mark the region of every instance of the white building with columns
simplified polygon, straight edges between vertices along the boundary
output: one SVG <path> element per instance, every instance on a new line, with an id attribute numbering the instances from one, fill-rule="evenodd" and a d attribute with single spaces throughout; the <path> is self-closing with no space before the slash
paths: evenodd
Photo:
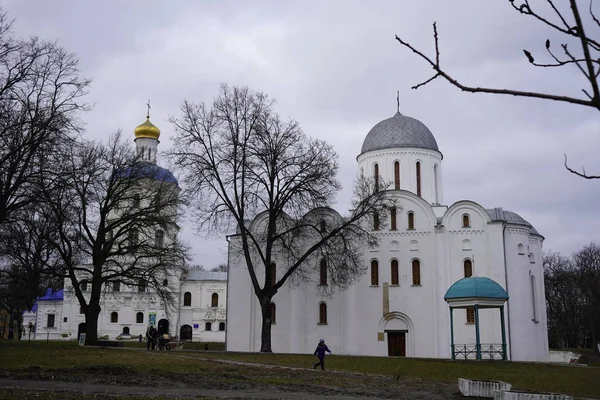
<path id="1" fill-rule="evenodd" d="M 390 195 L 396 198 L 397 204 L 384 226 L 372 221 L 370 227 L 379 240 L 378 248 L 364 248 L 364 262 L 368 272 L 350 288 L 326 297 L 318 285 L 326 285 L 326 259 L 314 265 L 314 281 L 297 287 L 283 286 L 273 298 L 271 309 L 273 351 L 284 353 L 312 353 L 320 338 L 324 338 L 335 354 L 451 358 L 476 358 L 475 344 L 480 343 L 481 358 L 500 358 L 504 335 L 506 358 L 517 361 L 549 361 L 542 261 L 543 238 L 530 223 L 516 213 L 498 208 L 487 208 L 472 201 L 461 200 L 447 206 L 443 199 L 442 154 L 432 133 L 422 122 L 399 113 L 380 122 L 368 132 L 357 160 L 358 173 L 372 176 L 390 183 Z M 227 330 L 225 348 L 229 351 L 260 351 L 261 311 L 242 257 L 237 253 L 239 237 L 232 235 L 229 246 L 228 321 L 232 329 Z M 444 298 L 452 285 L 465 278 L 462 283 L 473 286 L 455 304 L 465 308 L 454 309 L 451 325 L 449 305 Z M 477 283 L 483 281 L 509 296 L 508 300 L 488 299 Z M 260 226 L 260 215 L 252 222 L 252 226 Z M 492 304 L 502 304 L 502 308 L 485 308 Z"/>
<path id="2" fill-rule="evenodd" d="M 175 299 L 174 304 L 167 306 L 156 292 L 144 286 L 129 287 L 118 282 L 108 283 L 103 290 L 98 326 L 98 337 L 112 338 L 144 335 L 148 326 L 153 324 L 157 329 L 159 334 L 166 333 L 183 341 L 222 342 L 225 340 L 226 320 L 227 272 L 191 271 L 174 271 L 162 281 L 163 285 L 169 288 Z M 70 278 L 64 280 L 64 288 L 56 292 L 48 291 L 45 296 L 39 298 L 33 310 L 24 313 L 24 326 L 33 330 L 32 339 L 77 339 L 81 333 L 85 333 L 85 316 L 72 287 Z M 157 159 L 160 130 L 152 124 L 148 115 L 146 121 L 135 129 L 136 151 L 145 167 L 135 173 L 146 173 L 149 185 L 156 179 L 171 185 L 179 192 L 178 181 L 170 171 L 157 165 Z M 179 227 L 173 224 L 172 232 L 157 231 L 154 240 L 162 241 L 178 234 Z M 91 294 L 87 283 L 82 282 L 81 287 L 84 296 L 88 298 Z M 140 208 L 144 206 L 144 199 L 137 196 Z"/>

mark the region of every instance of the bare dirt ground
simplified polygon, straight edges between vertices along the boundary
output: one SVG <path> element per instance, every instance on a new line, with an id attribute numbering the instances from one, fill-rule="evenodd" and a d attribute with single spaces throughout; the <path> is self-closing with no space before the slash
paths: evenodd
<path id="1" fill-rule="evenodd" d="M 85 367 L 45 370 L 38 367 L 16 370 L 0 370 L 0 399 L 35 398 L 46 398 L 75 399 L 84 394 L 92 395 L 95 400 L 100 394 L 112 399 L 127 396 L 138 398 L 192 398 L 196 397 L 213 398 L 274 399 L 348 400 L 369 398 L 388 399 L 456 399 L 461 397 L 455 384 L 399 378 L 395 379 L 381 376 L 274 366 L 210 360 L 201 361 L 214 364 L 214 371 L 209 373 L 191 374 L 165 372 L 157 369 L 144 374 L 128 368 Z M 2 392 L 9 394 L 2 398 Z M 33 396 L 36 392 L 42 396 Z"/>

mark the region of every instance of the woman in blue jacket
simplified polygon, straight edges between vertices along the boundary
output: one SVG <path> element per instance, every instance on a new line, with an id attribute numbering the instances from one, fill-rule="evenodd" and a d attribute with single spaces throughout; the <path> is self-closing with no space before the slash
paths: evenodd
<path id="1" fill-rule="evenodd" d="M 325 343 L 324 339 L 320 339 L 319 343 L 314 353 L 314 355 L 318 357 L 319 361 L 315 364 L 314 365 L 313 369 L 317 369 L 315 368 L 320 365 L 322 370 L 324 370 L 324 365 L 325 353 L 329 351 L 329 354 L 333 354 L 332 353 Z"/>

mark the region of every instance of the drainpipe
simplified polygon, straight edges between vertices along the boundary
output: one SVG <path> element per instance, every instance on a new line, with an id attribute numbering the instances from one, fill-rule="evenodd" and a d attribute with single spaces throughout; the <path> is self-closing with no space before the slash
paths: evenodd
<path id="1" fill-rule="evenodd" d="M 505 277 L 506 291 L 509 295 L 509 298 L 506 303 L 506 307 L 508 318 L 507 317 L 506 322 L 508 333 L 508 337 L 509 341 L 508 345 L 510 357 L 512 361 L 512 348 L 510 316 L 510 304 L 509 306 L 510 298 L 508 280 L 507 264 L 505 232 L 506 228 L 506 222 L 503 222 L 503 230 L 502 234 L 503 242 L 504 266 L 505 272 Z"/>
<path id="2" fill-rule="evenodd" d="M 227 279 L 226 288 L 227 292 L 226 299 L 226 305 L 225 309 L 226 315 L 226 325 L 225 334 L 224 351 L 227 351 L 227 333 L 229 329 L 228 310 L 229 312 L 229 287 L 230 265 L 230 236 L 232 235 L 226 235 L 226 239 L 228 244 L 227 259 Z"/>

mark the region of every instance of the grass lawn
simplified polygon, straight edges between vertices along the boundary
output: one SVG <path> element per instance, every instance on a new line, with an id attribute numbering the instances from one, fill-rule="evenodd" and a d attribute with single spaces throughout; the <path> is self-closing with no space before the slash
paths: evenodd
<path id="1" fill-rule="evenodd" d="M 141 372 L 158 370 L 173 373 L 206 375 L 211 374 L 219 379 L 251 380 L 267 384 L 294 383 L 301 378 L 299 373 L 286 373 L 277 369 L 267 372 L 263 369 L 201 361 L 193 358 L 209 358 L 308 368 L 316 361 L 312 355 L 299 355 L 181 351 L 163 352 L 159 355 L 152 352 L 81 347 L 75 342 L 18 342 L 0 341 L 1 370 L 21 370 L 36 366 L 45 370 L 74 367 L 79 368 L 102 367 L 102 371 L 115 367 Z M 456 361 L 442 360 L 346 356 L 333 355 L 326 358 L 326 368 L 333 370 L 420 379 L 424 381 L 449 382 L 454 383 L 459 377 L 475 379 L 501 380 L 511 383 L 515 389 L 562 393 L 579 397 L 600 398 L 600 368 L 550 365 L 529 363 Z M 334 385 L 337 377 L 331 374 L 316 375 L 310 373 L 311 384 Z M 368 385 L 369 377 L 356 377 L 355 382 Z M 146 344 L 137 342 L 138 346 Z"/>
<path id="2" fill-rule="evenodd" d="M 504 381 L 512 384 L 514 389 L 520 389 L 560 393 L 583 397 L 600 398 L 600 368 L 496 361 L 458 361 L 426 359 L 351 356 L 326 356 L 327 368 L 333 370 L 404 377 L 446 382 L 456 382 L 459 377 L 466 378 Z M 303 367 L 308 367 L 315 361 L 315 357 L 308 355 L 267 354 L 255 353 L 203 353 L 196 356 L 270 364 Z"/>

